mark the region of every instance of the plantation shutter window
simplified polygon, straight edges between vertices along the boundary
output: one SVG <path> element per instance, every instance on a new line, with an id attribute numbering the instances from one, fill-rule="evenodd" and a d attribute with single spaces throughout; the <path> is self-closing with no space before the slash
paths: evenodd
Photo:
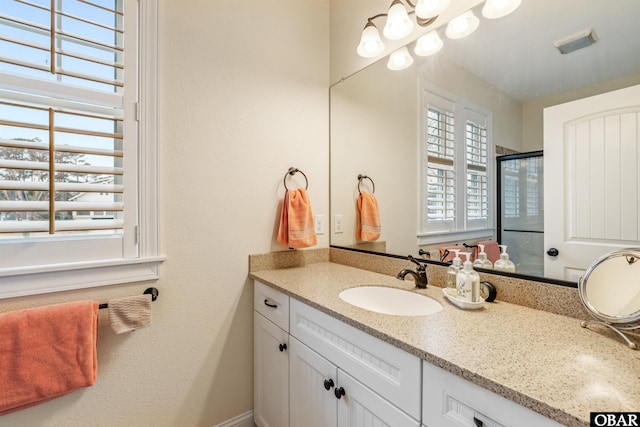
<path id="1" fill-rule="evenodd" d="M 123 225 L 121 213 L 123 209 L 122 196 L 124 189 L 122 183 L 122 134 L 117 131 L 122 128 L 122 120 L 97 115 L 65 111 L 59 109 L 30 106 L 17 103 L 0 102 L 1 119 L 0 126 L 8 128 L 0 142 L 0 238 L 15 238 L 28 233 L 33 237 L 42 232 L 49 234 L 72 232 L 85 234 L 93 230 L 119 232 Z M 16 135 L 33 135 L 30 137 L 21 137 Z M 28 117 L 30 122 L 22 121 Z"/>
<path id="2" fill-rule="evenodd" d="M 489 155 L 492 149 L 490 138 L 490 113 L 457 96 L 450 94 L 442 96 L 426 89 L 423 96 L 423 110 L 421 152 L 421 215 L 419 237 L 419 244 L 427 244 L 441 240 L 437 235 L 446 233 L 454 240 L 479 237 L 489 237 L 493 234 L 491 228 L 489 187 L 491 180 L 491 163 Z"/>
<path id="3" fill-rule="evenodd" d="M 53 282 L 59 277 L 60 285 L 54 288 L 74 288 L 157 278 L 157 263 L 161 260 L 157 236 L 157 140 L 156 135 L 157 121 L 157 2 L 146 0 L 0 0 L 0 297 L 25 294 L 19 287 L 36 282 L 34 293 L 46 292 L 47 284 L 38 282 L 41 272 L 49 272 L 48 281 Z M 82 271 L 81 278 L 72 276 L 74 271 Z"/>
<path id="4" fill-rule="evenodd" d="M 425 220 L 434 228 L 442 230 L 451 229 L 455 220 L 456 212 L 455 143 L 454 137 L 455 125 L 452 104 L 443 99 L 438 99 L 427 107 L 426 152 L 427 156 L 426 177 L 428 190 L 426 196 L 427 210 Z"/>
<path id="5" fill-rule="evenodd" d="M 467 228 L 473 228 L 488 227 L 488 158 L 487 135 L 487 121 L 486 117 L 473 111 L 466 110 L 466 132 L 465 136 L 466 156 L 466 200 Z"/>
<path id="6" fill-rule="evenodd" d="M 98 230 L 118 233 L 123 227 L 123 186 L 124 48 L 124 17 L 122 0 L 112 0 L 101 4 L 83 0 L 16 1 L 7 2 L 0 15 L 0 71 L 15 77 L 16 91 L 1 91 L 0 110 L 0 239 L 38 236 L 42 233 L 86 234 Z M 41 89 L 50 90 L 50 96 L 40 96 Z"/>

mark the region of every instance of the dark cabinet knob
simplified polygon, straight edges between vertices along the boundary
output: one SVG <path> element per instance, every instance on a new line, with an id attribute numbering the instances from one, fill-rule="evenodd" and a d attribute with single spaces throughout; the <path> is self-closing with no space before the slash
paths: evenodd
<path id="1" fill-rule="evenodd" d="M 551 248 L 547 250 L 547 254 L 552 257 L 555 257 L 559 255 L 559 251 L 555 248 Z"/>
<path id="2" fill-rule="evenodd" d="M 281 344 L 280 343 L 279 348 L 280 352 L 282 352 L 287 349 L 287 344 L 285 343 Z"/>
<path id="3" fill-rule="evenodd" d="M 479 419 L 475 417 L 473 418 L 475 426 L 479 427 L 483 427 L 484 425 L 483 421 L 479 420 Z"/>
<path id="4" fill-rule="evenodd" d="M 326 390 L 330 390 L 335 385 L 332 379 L 326 379 L 328 380 L 324 380 L 324 387 Z"/>
<path id="5" fill-rule="evenodd" d="M 341 388 L 336 388 L 334 389 L 334 393 L 337 399 L 339 399 L 343 396 L 345 395 L 345 391 L 343 387 L 339 387 Z"/>

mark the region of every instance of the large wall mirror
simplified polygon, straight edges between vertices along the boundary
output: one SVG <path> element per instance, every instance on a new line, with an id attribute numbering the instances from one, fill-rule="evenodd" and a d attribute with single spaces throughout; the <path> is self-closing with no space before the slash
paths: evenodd
<path id="1" fill-rule="evenodd" d="M 418 255 L 420 248 L 432 252 L 441 247 L 486 239 L 497 239 L 498 210 L 497 173 L 499 155 L 539 151 L 544 149 L 543 110 L 548 107 L 635 85 L 640 84 L 640 40 L 635 29 L 640 19 L 640 4 L 635 0 L 525 0 L 513 14 L 498 20 L 480 19 L 480 27 L 466 39 L 450 40 L 441 34 L 445 46 L 437 54 L 426 57 L 413 56 L 415 61 L 410 68 L 394 72 L 387 68 L 387 58 L 383 58 L 332 86 L 330 92 L 331 157 L 330 161 L 331 245 L 398 256 Z M 489 226 L 474 236 L 440 232 L 419 241 L 421 210 L 420 204 L 422 108 L 425 92 L 450 95 L 489 112 L 490 119 L 488 131 L 493 145 L 489 154 L 491 173 L 489 179 Z M 356 201 L 359 189 L 358 174 L 371 178 L 360 182 L 360 189 L 371 191 L 373 182 L 380 212 L 381 230 L 379 239 L 371 243 L 356 240 Z M 567 54 L 561 54 L 553 43 L 591 28 L 594 32 L 595 44 Z M 520 246 L 508 248 L 509 256 L 517 265 L 530 256 L 523 248 L 537 252 L 543 260 L 548 259 L 547 249 L 523 239 Z M 553 215 L 554 206 L 546 206 L 538 215 Z M 557 189 L 547 185 L 539 191 L 551 194 Z M 539 275 L 524 269 L 517 273 Z M 544 276 L 553 281 L 568 278 Z M 584 264 L 585 269 L 594 261 L 596 256 Z M 473 9 L 479 17 L 481 4 Z M 413 54 L 413 42 L 408 48 Z"/>

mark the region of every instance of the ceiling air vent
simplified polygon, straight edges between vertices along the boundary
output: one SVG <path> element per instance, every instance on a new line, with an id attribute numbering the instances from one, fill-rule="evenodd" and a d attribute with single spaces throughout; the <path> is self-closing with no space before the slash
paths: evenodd
<path id="1" fill-rule="evenodd" d="M 595 31 L 592 29 L 588 29 L 554 42 L 554 46 L 563 54 L 566 54 L 591 45 L 597 41 L 597 37 Z"/>

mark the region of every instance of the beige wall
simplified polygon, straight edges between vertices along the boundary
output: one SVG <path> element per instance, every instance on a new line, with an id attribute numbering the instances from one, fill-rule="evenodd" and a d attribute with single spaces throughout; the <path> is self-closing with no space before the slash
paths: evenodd
<path id="1" fill-rule="evenodd" d="M 161 230 L 162 252 L 169 257 L 161 269 L 161 279 L 153 284 L 160 290 L 160 297 L 153 305 L 153 326 L 127 335 L 113 336 L 101 311 L 97 384 L 33 408 L 0 417 L 2 427 L 45 426 L 205 426 L 210 427 L 252 409 L 252 281 L 248 280 L 248 254 L 286 249 L 274 243 L 283 176 L 290 165 L 298 167 L 309 177 L 309 191 L 314 213 L 328 215 L 328 168 L 329 0 L 274 0 L 252 1 L 160 0 L 160 148 Z M 102 300 L 141 293 L 149 284 L 132 284 L 0 301 L 0 311 L 80 299 Z M 328 247 L 328 235 L 320 236 L 317 247 Z"/>
<path id="2" fill-rule="evenodd" d="M 523 152 L 534 151 L 543 149 L 543 112 L 544 108 L 619 89 L 634 85 L 640 83 L 640 75 L 639 73 L 600 84 L 588 86 L 572 91 L 565 92 L 550 96 L 537 99 L 523 104 L 523 125 L 522 130 Z"/>

